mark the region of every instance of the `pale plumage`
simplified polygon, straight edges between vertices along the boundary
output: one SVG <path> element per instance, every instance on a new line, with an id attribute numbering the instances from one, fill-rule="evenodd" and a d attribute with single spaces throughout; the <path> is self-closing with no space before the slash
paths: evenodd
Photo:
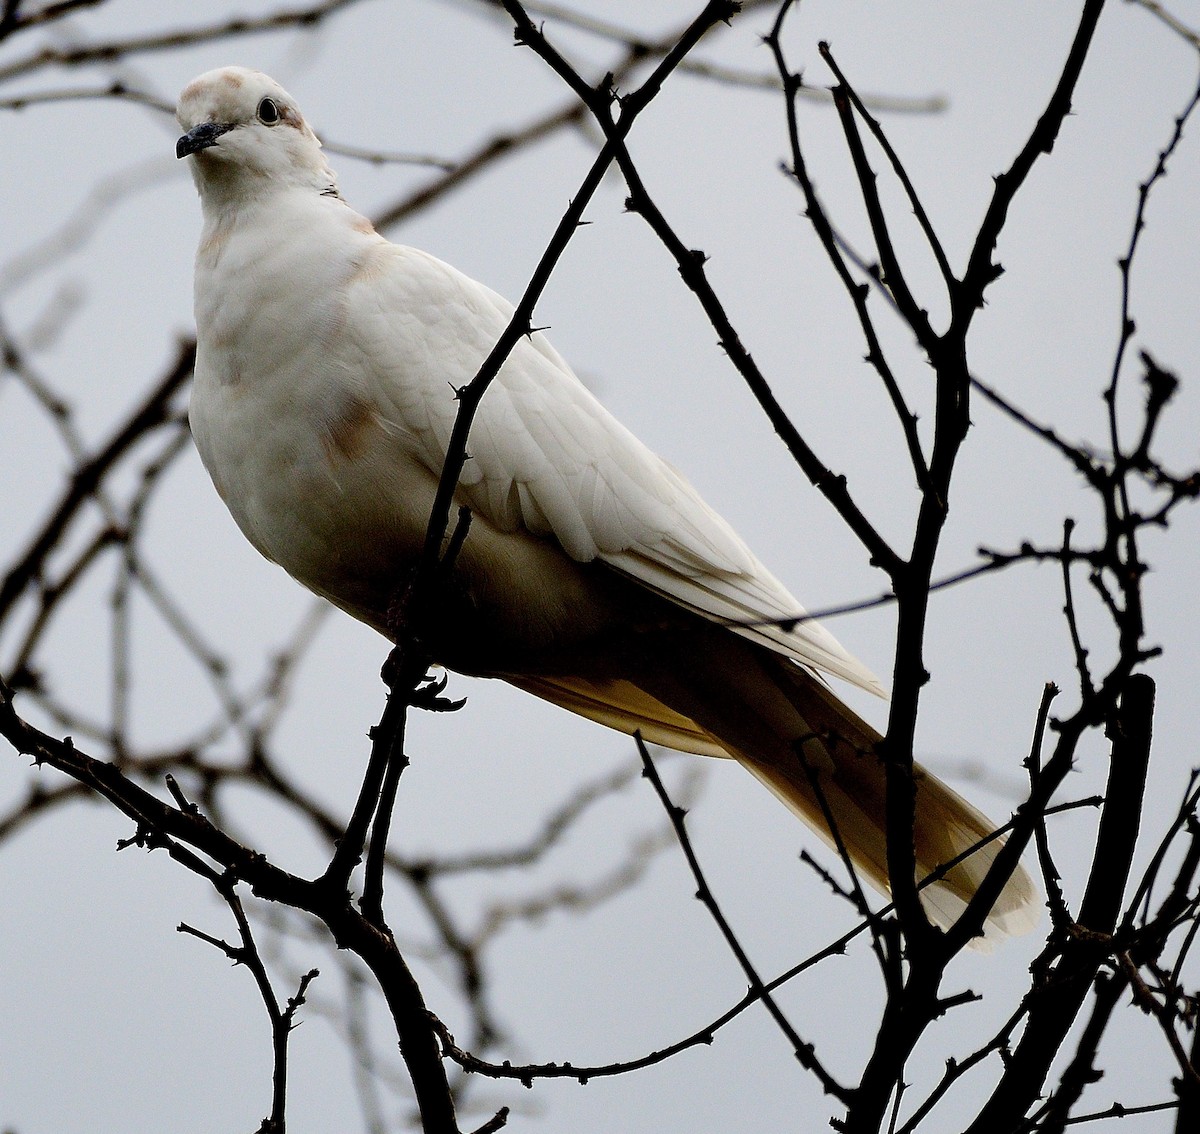
<path id="1" fill-rule="evenodd" d="M 803 609 L 685 480 L 626 430 L 593 398 L 540 333 L 520 341 L 481 403 L 456 497 L 474 516 L 452 585 L 424 614 L 423 632 L 443 663 L 468 672 L 499 677 L 594 720 L 687 750 L 738 758 L 819 830 L 823 827 L 797 749 L 821 772 L 841 831 L 872 881 L 885 887 L 881 768 L 870 750 L 877 737 L 813 675 L 818 669 L 882 694 L 878 681 L 822 628 L 810 620 L 782 630 Z M 197 371 L 191 414 L 196 443 L 219 491 L 250 542 L 307 586 L 385 632 L 388 608 L 419 552 L 458 404 L 453 389 L 471 380 L 514 310 L 503 298 L 427 254 L 387 242 L 343 202 L 316 139 L 286 92 L 261 73 L 231 67 L 198 77 L 181 95 L 179 156 L 189 156 L 205 210 L 196 267 Z M 922 872 L 960 852 L 991 829 L 985 818 L 923 772 L 916 843 Z M 951 919 L 995 852 L 981 852 L 928 894 L 938 920 Z M 1018 874 L 993 913 L 994 926 L 1017 932 L 1031 923 L 1032 886 Z"/>

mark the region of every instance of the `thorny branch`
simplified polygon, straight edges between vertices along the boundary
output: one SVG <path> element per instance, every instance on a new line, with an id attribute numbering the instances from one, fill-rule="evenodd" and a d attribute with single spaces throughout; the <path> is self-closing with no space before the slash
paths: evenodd
<path id="1" fill-rule="evenodd" d="M 504 341 L 465 395 L 455 459 L 462 463 L 472 409 L 513 344 L 528 332 L 538 295 L 601 177 L 614 162 L 629 186 L 629 208 L 649 222 L 708 316 L 726 352 L 796 459 L 890 579 L 887 592 L 844 608 L 899 607 L 896 696 L 884 755 L 896 769 L 893 876 L 907 880 L 911 763 L 928 599 L 940 589 L 1022 564 L 1055 563 L 1061 574 L 1066 637 L 1075 663 L 1074 707 L 1052 719 L 1050 687 L 1042 699 L 1027 765 L 1031 787 L 988 882 L 953 931 L 942 938 L 924 925 L 914 886 L 896 887 L 908 952 L 885 972 L 886 1000 L 857 1085 L 836 1080 L 775 1006 L 776 1019 L 809 1072 L 846 1108 L 840 1129 L 915 1132 L 976 1067 L 1002 1062 L 1000 1081 L 969 1129 L 1049 1130 L 1176 1107 L 1181 1134 L 1199 1114 L 1195 996 L 1185 985 L 1185 964 L 1200 933 L 1200 819 L 1192 786 L 1141 875 L 1131 869 L 1149 817 L 1141 812 L 1155 689 L 1140 667 L 1156 653 L 1144 626 L 1142 532 L 1166 527 L 1200 492 L 1200 470 L 1175 470 L 1159 457 L 1158 438 L 1181 382 L 1147 346 L 1137 351 L 1145 397 L 1131 416 L 1118 397 L 1136 346 L 1132 278 L 1153 193 L 1180 147 L 1200 94 L 1198 86 L 1137 196 L 1134 226 L 1120 266 L 1121 320 L 1107 388 L 1109 435 L 1103 448 L 1070 439 L 1072 429 L 1039 421 L 969 367 L 969 333 L 1001 268 L 993 258 L 1019 192 L 1063 129 L 1103 3 L 1090 0 L 1040 120 L 994 189 L 960 275 L 873 108 L 823 45 L 850 167 L 856 170 L 877 257 L 850 254 L 807 163 L 794 104 L 816 94 L 786 63 L 780 31 L 794 4 L 783 2 L 768 42 L 778 74 L 762 76 L 688 54 L 737 5 L 710 3 L 686 30 L 652 39 L 566 7 L 490 2 L 571 88 L 565 103 L 488 136 L 456 161 L 427 157 L 437 175 L 378 214 L 381 226 L 407 218 L 544 137 L 596 123 L 605 140 L 585 183 L 550 244 Z M 697 1031 L 646 1055 L 607 1065 L 493 1063 L 457 1045 L 446 1026 L 429 1015 L 404 955 L 450 958 L 471 1013 L 470 1046 L 483 1053 L 502 1037 L 485 988 L 484 946 L 510 921 L 546 908 L 581 908 L 636 880 L 657 840 L 642 840 L 590 889 L 553 890 L 521 902 L 496 900 L 471 929 L 439 888 L 445 878 L 541 861 L 592 803 L 628 782 L 628 771 L 578 791 L 525 844 L 452 857 L 406 857 L 387 847 L 388 806 L 371 821 L 380 792 L 389 800 L 404 764 L 402 724 L 406 706 L 443 707 L 438 686 L 418 688 L 427 660 L 414 650 L 375 735 L 376 749 L 350 824 L 291 780 L 271 750 L 296 671 L 317 630 L 307 617 L 254 684 L 234 683 L 225 657 L 188 618 L 142 552 L 147 508 L 185 444 L 181 399 L 195 355 L 190 342 L 99 444 L 85 445 L 70 402 L 33 365 L 34 346 L 51 342 L 73 309 L 65 293 L 48 307 L 41 327 L 21 337 L 0 325 L 4 372 L 42 409 L 70 459 L 62 490 L 0 578 L 0 627 L 16 637 L 0 692 L 0 730 L 14 746 L 73 778 L 46 788 L 39 780 L 0 817 L 0 840 L 89 793 L 106 798 L 135 822 L 132 843 L 163 850 L 217 887 L 237 923 L 240 945 L 181 926 L 251 969 L 272 1022 L 276 1073 L 271 1116 L 261 1130 L 283 1131 L 287 1037 L 313 974 L 295 977 L 296 995 L 281 1005 L 254 935 L 284 931 L 238 896 L 241 884 L 306 916 L 296 939 L 332 938 L 367 970 L 394 1017 L 428 1130 L 458 1131 L 455 1110 L 472 1075 L 521 1081 L 625 1074 L 709 1043 L 727 1023 L 780 988 L 867 933 L 892 933 L 897 911 L 889 905 L 777 978 L 763 981 L 710 896 L 706 901 L 752 981 L 744 999 Z M 790 165 L 810 221 L 858 318 L 870 361 L 898 419 L 922 504 L 908 552 L 887 541 L 780 405 L 707 275 L 704 259 L 661 212 L 625 144 L 636 117 L 673 70 L 784 94 Z M 980 563 L 935 581 L 934 564 L 973 393 L 1043 443 L 1081 476 L 1098 506 L 1100 537 L 1067 517 L 1061 543 L 1030 540 L 1010 551 L 981 548 Z M 904 1092 L 908 1056 L 939 1017 L 970 994 L 941 995 L 944 970 L 979 925 L 1026 843 L 1035 842 L 1053 917 L 1026 995 L 987 1041 L 948 1061 L 943 1075 L 921 1099 Z M 203 670 L 221 706 L 212 721 L 157 751 L 136 745 L 131 724 L 131 602 L 143 596 Z M 58 692 L 41 659 L 71 595 L 112 561 L 120 564 L 112 590 L 112 721 L 101 724 Z M 317 28 L 355 0 L 331 0 L 251 19 L 224 20 L 124 39 L 43 46 L 0 65 L 0 83 L 61 69 L 105 68 L 124 60 L 286 27 Z M 1177 1073 L 1173 1102 L 1076 1112 L 1102 1072 L 1103 1044 L 1128 999 L 1152 1020 Z M 1098 727 L 1110 737 L 1109 773 L 1088 885 L 1080 902 L 1057 875 L 1052 796 Z M 301 813 L 330 848 L 329 869 L 315 881 L 283 872 L 233 835 L 223 790 L 253 782 Z M 949 326 L 936 328 L 900 254 L 873 163 L 881 152 L 933 254 L 950 307 Z M 933 442 L 922 444 L 915 404 L 902 393 L 869 306 L 879 296 L 906 322 L 932 367 Z M 616 48 L 607 76 L 585 81 L 530 15 L 580 30 Z M 155 94 L 124 79 L 0 98 L 8 110 L 79 98 L 126 100 L 170 110 Z M 384 917 L 384 877 L 403 880 L 429 921 L 429 941 L 397 943 Z M 55 24 L 104 0 L 33 4 L 3 0 L 0 41 Z M 445 551 L 456 468 L 451 460 L 430 533 L 431 564 Z M 93 742 L 110 760 L 96 760 L 17 714 L 18 693 L 58 730 Z M 1108 615 L 1114 640 L 1100 649 L 1080 609 L 1089 597 Z M 663 796 L 702 893 L 708 890 L 677 806 Z M 1159 3 L 1135 1 L 1195 45 L 1195 34 Z M 348 893 L 365 846 L 370 863 L 357 909 Z M 1075 1051 L 1051 1077 L 1051 1062 L 1081 1018 Z M 364 161 L 412 160 L 385 150 L 361 150 Z M 478 1129 L 500 1130 L 510 1113 L 500 1107 Z M 216 750 L 233 738 L 246 756 L 231 762 Z M 829 882 L 862 916 L 861 895 Z M 468 1075 L 452 1084 L 444 1059 Z M 166 778 L 171 804 L 152 792 Z"/>
<path id="2" fill-rule="evenodd" d="M 229 898 L 238 879 L 247 880 L 261 897 L 294 905 L 322 918 L 340 944 L 366 960 L 390 1005 L 427 1130 L 456 1130 L 452 1094 L 447 1088 L 424 1007 L 382 916 L 382 878 L 386 853 L 387 807 L 380 813 L 370 847 L 362 915 L 353 913 L 346 885 L 365 839 L 364 815 L 369 818 L 377 792 L 368 776 L 361 806 L 339 844 L 326 879 L 313 882 L 285 875 L 220 833 L 220 829 L 176 795 L 179 812 L 163 811 L 130 776 L 154 778 L 168 768 L 182 769 L 199 778 L 199 799 L 206 805 L 216 805 L 218 787 L 243 775 L 261 780 L 270 763 L 264 747 L 281 705 L 272 682 L 258 702 L 235 695 L 219 658 L 172 608 L 166 592 L 157 587 L 162 615 L 211 672 L 229 718 L 217 729 L 240 731 L 252 746 L 244 770 L 211 764 L 190 747 L 145 761 L 131 750 L 127 736 L 129 607 L 134 584 L 150 596 L 157 588 L 138 551 L 144 507 L 171 454 L 180 452 L 180 432 L 148 466 L 140 488 L 124 506 L 107 505 L 101 489 L 163 422 L 179 425 L 178 410 L 167 416 L 168 401 L 188 380 L 195 347 L 187 343 L 181 358 L 147 400 L 95 454 L 79 449 L 68 423 L 70 411 L 25 367 L 16 340 L 6 341 L 6 363 L 42 401 L 63 428 L 64 441 L 77 450 L 78 469 L 66 495 L 4 580 L 2 616 L 18 609 L 32 587 L 42 603 L 20 655 L 28 659 L 14 674 L 32 691 L 42 693 L 31 662 L 56 614 L 61 596 L 71 591 L 111 545 L 122 551 L 122 568 L 113 592 L 114 674 L 113 725 L 84 729 L 111 746 L 115 762 L 94 761 L 21 720 L 6 686 L 3 691 L 3 729 L 18 749 L 35 750 L 39 759 L 60 768 L 138 819 L 139 840 L 168 847 L 183 864 L 204 874 L 203 863 L 183 847 L 188 836 L 199 837 L 204 852 L 225 863 L 231 884 L 222 891 Z M 78 66 L 296 22 L 313 24 L 347 3 L 343 1 L 248 23 L 234 22 L 165 35 L 43 52 L 3 71 L 0 80 L 50 65 Z M 41 574 L 70 534 L 76 519 L 94 498 L 115 518 L 49 586 L 40 583 Z M 436 861 L 409 870 L 409 878 L 426 903 L 446 947 L 456 950 L 467 974 L 472 970 L 475 945 L 467 944 L 429 886 L 441 866 Z M 641 869 L 617 869 L 592 896 L 583 890 L 550 896 L 535 903 L 541 910 L 598 900 L 633 883 Z M 403 759 L 397 726 L 404 713 L 391 712 L 379 727 L 380 751 L 395 750 L 393 759 L 375 760 L 385 798 Z M 522 861 L 535 860 L 557 841 L 557 833 L 587 806 L 585 799 L 569 804 L 541 844 L 520 852 Z M 647 102 L 688 49 L 686 44 L 663 48 L 663 59 L 647 81 Z M 31 797 L 30 805 L 12 820 L 19 823 L 74 793 L 60 791 Z M 443 184 L 444 192 L 480 170 L 511 146 L 499 146 Z M 262 1129 L 282 1130 L 283 1055 L 277 1061 L 277 1105 Z M 114 99 L 131 98 L 161 106 L 116 81 L 100 93 Z M 494 869 L 486 863 L 515 857 L 488 852 L 474 864 L 464 862 L 454 869 Z M 239 905 L 231 905 L 245 932 L 240 960 L 251 964 L 249 930 Z M 485 932 L 491 936 L 509 919 L 528 916 L 510 906 Z M 499 1129 L 508 1111 L 502 1108 L 482 1129 Z M 182 832 L 172 826 L 181 816 L 201 829 Z M 274 1022 L 289 1021 L 293 1011 L 276 1007 Z M 437 697 L 417 694 L 414 701 L 434 707 Z M 481 1023 L 488 1019 L 485 1002 L 476 1003 Z M 486 1046 L 492 1031 L 485 1025 L 477 1031 Z M 256 971 L 266 1001 L 265 967 Z M 636 852 L 641 859 L 651 850 L 643 843 Z M 55 715 L 55 704 L 46 697 L 43 705 Z M 16 6 L 9 6 L 7 17 L 19 16 Z M 31 105 L 29 100 L 16 99 L 10 105 Z M 347 946 L 346 937 L 362 939 Z"/>
<path id="3" fill-rule="evenodd" d="M 922 657 L 925 616 L 951 479 L 966 432 L 969 394 L 975 383 L 966 362 L 968 332 L 998 271 L 990 259 L 1012 203 L 1039 157 L 1050 152 L 1065 117 L 1104 4 L 1085 4 L 1075 40 L 1042 116 L 1008 170 L 999 176 L 961 281 L 955 275 L 898 156 L 839 70 L 835 96 L 883 267 L 878 276 L 921 345 L 936 376 L 933 444 L 927 461 L 912 429 L 915 418 L 902 399 L 893 394 L 923 491 L 910 559 L 903 560 L 877 541 L 868 523 L 843 494 L 833 498 L 843 517 L 891 574 L 900 616 L 893 712 L 884 746 L 889 769 L 889 875 L 896 880 L 900 919 L 910 941 L 908 981 L 888 1000 L 874 1054 L 849 1102 L 845 1130 L 875 1130 L 891 1097 L 898 1094 L 907 1054 L 942 1009 L 937 990 L 947 962 L 978 929 L 1034 829 L 1042 832 L 1049 799 L 1070 766 L 1077 743 L 1087 728 L 1111 717 L 1120 703 L 1130 716 L 1126 726 L 1148 755 L 1149 717 L 1134 725 L 1140 710 L 1126 704 L 1141 687 L 1132 669 L 1155 654 L 1141 643 L 1140 564 L 1125 484 L 1129 464 L 1143 466 L 1156 423 L 1175 386 L 1147 359 L 1149 395 L 1140 443 L 1117 475 L 1103 476 L 1088 453 L 1041 433 L 1088 476 L 1105 505 L 1107 544 L 1084 554 L 1096 564 L 1091 577 L 1118 627 L 1123 649 L 1117 664 L 1099 681 L 1093 681 L 1074 615 L 1069 568 L 1074 557 L 1068 523 L 1062 549 L 1052 554 L 1063 566 L 1069 627 L 1079 665 L 1082 705 L 1072 719 L 1057 723 L 1060 736 L 1054 755 L 1040 771 L 1023 819 L 958 926 L 939 942 L 932 934 L 911 887 L 913 804 L 911 764 L 918 691 L 926 679 Z M 629 208 L 645 216 L 675 259 L 686 282 L 697 292 L 726 350 L 744 376 L 766 388 L 703 276 L 703 258 L 680 240 L 652 202 L 610 117 L 609 99 L 590 87 L 515 4 L 509 4 L 521 41 L 530 44 L 567 83 L 616 146 L 616 159 L 630 188 Z M 905 279 L 854 119 L 863 115 L 903 185 L 938 262 L 949 297 L 950 323 L 937 333 Z M 834 231 L 806 178 L 794 114 L 789 119 L 795 170 L 805 190 L 808 213 L 858 310 L 874 356 L 876 341 L 860 290 L 846 269 Z M 1013 1075 L 1010 1069 L 991 1104 L 1018 1118 L 1042 1082 L 1030 1066 Z M 790 436 L 769 398 L 759 399 L 814 483 L 823 488 L 828 481 L 805 441 Z M 1092 875 L 1099 888 L 1085 896 L 1080 924 L 1111 920 L 1096 910 L 1097 894 L 1119 894 L 1124 871 L 1114 868 Z M 1103 812 L 1101 844 L 1119 807 L 1140 813 L 1140 793 L 1113 787 Z M 779 41 L 786 2 L 769 39 L 775 50 L 784 87 L 792 96 L 800 86 L 784 63 Z M 1079 1003 L 1064 1004 L 1055 1024 L 1029 1029 L 1042 1039 L 1073 1018 Z M 1167 510 L 1193 494 L 1189 478 L 1176 481 Z M 1113 837 L 1127 856 L 1136 842 L 1136 827 Z M 1047 1069 L 1057 1038 L 1027 1061 Z M 1016 1053 L 1018 1060 L 1036 1046 L 1026 1036 Z M 894 391 L 887 366 L 876 362 L 886 386 Z M 1140 229 L 1147 189 L 1143 189 L 1134 236 Z M 1176 147 L 1186 112 L 1163 159 Z M 1144 782 L 1144 762 L 1128 774 Z M 985 1109 L 978 1130 L 996 1119 Z M 1087 991 L 1086 965 L 1076 987 Z M 1115 426 L 1111 448 L 1122 457 Z M 1042 862 L 1052 863 L 1043 839 Z M 1035 1006 L 1043 1023 L 1047 1009 Z M 1123 763 L 1114 749 L 1114 768 Z M 1113 371 L 1120 373 L 1120 350 Z"/>
<path id="4" fill-rule="evenodd" d="M 802 1040 L 769 991 L 724 915 L 705 877 L 686 830 L 685 811 L 671 801 L 647 748 L 639 735 L 636 739 L 646 775 L 668 814 L 697 885 L 697 899 L 706 906 L 749 981 L 751 994 L 762 1002 L 791 1045 L 795 1057 L 804 1068 L 816 1076 L 826 1093 L 844 1102 L 848 1099 L 848 1091 L 830 1075 L 815 1054 L 813 1045 Z"/>
<path id="5" fill-rule="evenodd" d="M 287 1096 L 288 1043 L 298 1010 L 305 1002 L 308 987 L 319 974 L 318 969 L 310 969 L 300 978 L 296 992 L 284 1006 L 280 1005 L 238 892 L 236 876 L 212 870 L 197 859 L 188 863 L 190 869 L 208 879 L 227 904 L 236 922 L 241 944 L 233 946 L 185 923 L 179 923 L 178 931 L 192 935 L 216 947 L 228 957 L 233 964 L 246 966 L 252 974 L 264 1004 L 271 1025 L 274 1070 L 271 1112 L 260 1127 L 261 1134 L 284 1134 Z M 192 807 L 168 776 L 167 783 L 182 810 Z"/>

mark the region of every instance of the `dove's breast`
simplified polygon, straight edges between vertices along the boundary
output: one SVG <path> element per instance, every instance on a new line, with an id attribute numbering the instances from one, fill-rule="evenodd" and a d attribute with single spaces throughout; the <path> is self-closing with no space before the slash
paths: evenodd
<path id="1" fill-rule="evenodd" d="M 340 297 L 369 247 L 347 230 L 340 241 L 322 240 L 319 226 L 292 226 L 309 234 L 305 244 L 280 238 L 280 227 L 251 216 L 240 218 L 215 249 L 211 241 L 202 242 L 196 277 L 197 365 L 190 417 L 198 450 L 218 490 L 245 536 L 261 551 L 307 585 L 348 606 L 360 606 L 383 572 L 393 574 L 419 550 L 437 483 L 428 470 L 411 457 L 404 431 L 385 425 L 362 380 L 361 363 L 341 332 L 345 320 Z"/>
<path id="2" fill-rule="evenodd" d="M 331 200 L 332 224 L 292 225 L 307 236 L 303 246 L 281 237 L 280 218 L 244 217 L 217 240 L 204 240 L 197 261 L 196 302 L 198 353 L 190 418 L 199 453 L 226 505 L 250 543 L 305 585 L 383 631 L 389 606 L 408 580 L 424 542 L 445 446 L 457 408 L 454 388 L 471 378 L 493 341 L 479 330 L 480 314 L 464 307 L 460 296 L 442 291 L 424 260 L 377 237 Z M 598 566 L 574 563 L 552 542 L 519 527 L 507 530 L 476 510 L 453 586 L 440 596 L 436 616 L 439 660 L 465 671 L 498 672 L 514 666 L 532 670 L 570 643 L 602 632 L 616 616 L 608 575 Z"/>

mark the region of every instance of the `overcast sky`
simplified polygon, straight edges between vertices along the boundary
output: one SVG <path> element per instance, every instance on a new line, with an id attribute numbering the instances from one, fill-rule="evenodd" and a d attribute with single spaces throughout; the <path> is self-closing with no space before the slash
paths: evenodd
<path id="1" fill-rule="evenodd" d="M 130 826 L 102 807 L 75 807 L 42 820 L 0 847 L 0 1118 L 19 1134 L 251 1130 L 267 1111 L 270 1049 L 251 980 L 202 943 L 174 933 L 179 920 L 232 933 L 208 889 L 159 855 L 111 852 Z M 103 438 L 191 331 L 191 268 L 200 210 L 167 117 L 129 103 L 69 102 L 0 115 L 0 312 L 11 331 L 28 335 L 57 295 L 81 305 L 39 364 L 78 406 L 89 439 Z M 800 194 L 778 170 L 787 148 L 782 97 L 677 75 L 638 126 L 631 146 L 651 192 L 687 242 L 709 254 L 712 281 L 783 404 L 882 532 L 904 546 L 917 500 L 892 412 L 870 368 L 850 309 L 801 214 Z M 886 586 L 851 534 L 797 471 L 715 342 L 716 336 L 613 176 L 557 269 L 534 320 L 619 418 L 689 477 L 812 610 L 875 595 Z M 1196 51 L 1141 9 L 1121 2 L 1108 10 L 1058 145 L 1019 197 L 997 255 L 1006 267 L 974 334 L 974 372 L 1067 437 L 1104 445 L 1102 393 L 1118 332 L 1119 273 L 1137 194 L 1196 83 Z M 465 0 L 357 4 L 313 33 L 289 32 L 141 57 L 122 75 L 169 101 L 197 73 L 230 62 L 265 69 L 292 91 L 314 127 L 331 142 L 454 157 L 565 98 L 560 82 L 495 19 Z M 992 184 L 1030 130 L 1065 57 L 1077 6 L 1034 3 L 808 2 L 790 24 L 789 56 L 814 87 L 831 81 L 815 47 L 824 38 L 861 91 L 947 100 L 943 113 L 884 116 L 956 268 L 962 265 Z M 508 933 L 491 956 L 496 1005 L 519 1059 L 597 1061 L 633 1057 L 701 1027 L 742 996 L 744 979 L 696 902 L 681 856 L 665 852 L 638 889 L 584 917 L 557 915 Z M 919 751 L 998 819 L 1020 802 L 1021 768 L 1043 683 L 1074 684 L 1057 570 L 1024 568 L 940 595 L 933 606 Z M 464 712 L 413 719 L 395 845 L 439 854 L 521 839 L 574 784 L 631 760 L 631 742 L 497 684 L 454 678 Z M 522 1089 L 482 1086 L 479 1106 L 515 1105 L 510 1129 L 532 1131 L 824 1129 L 830 1108 L 763 1013 L 749 1012 L 708 1046 L 633 1077 Z M 691 830 L 713 885 L 762 973 L 784 970 L 852 923 L 797 857 L 819 843 L 741 770 L 714 760 Z M 235 677 L 248 683 L 310 605 L 302 590 L 242 541 L 193 454 L 177 467 L 151 514 L 152 560 L 189 612 L 236 661 Z M 595 139 L 568 133 L 505 162 L 386 235 L 426 249 L 516 299 L 595 152 Z M 1137 342 L 1184 380 L 1161 434 L 1167 464 L 1195 467 L 1200 429 L 1197 202 L 1200 161 L 1194 125 L 1153 199 L 1133 285 Z M 1065 514 L 1095 532 L 1093 505 L 1058 459 L 986 405 L 976 404 L 941 561 L 945 574 L 973 564 L 976 547 L 1056 540 Z M 381 704 L 382 639 L 338 613 L 324 623 L 276 747 L 298 778 L 335 808 L 349 807 Z M 1164 647 L 1148 813 L 1160 831 L 1195 763 L 1197 517 L 1190 513 L 1148 546 L 1150 638 Z M 799 1030 L 845 1078 L 859 1071 L 879 992 L 863 949 L 790 986 L 783 999 Z M 7 561 L 55 493 L 66 462 L 41 418 L 11 386 L 0 386 L 0 545 Z M 149 744 L 208 718 L 213 704 L 198 671 L 145 607 L 139 608 L 133 736 Z M 314 1010 L 295 1037 L 291 1131 L 300 1134 L 356 1128 L 351 1073 L 332 1027 Z M 939 1029 L 912 1076 L 928 1086 L 946 1058 L 1003 1018 L 1041 940 L 1034 935 L 952 969 L 951 991 L 968 985 L 988 997 Z M 97 579 L 64 614 L 43 663 L 58 690 L 102 718 L 107 711 L 107 579 Z M 661 817 L 649 788 L 637 782 L 581 826 L 541 879 L 597 877 Z M 814 102 L 799 117 L 818 190 L 851 243 L 867 248 L 865 223 L 834 112 Z M 1168 1098 L 1169 1054 L 1130 1012 L 1124 1047 L 1106 1050 L 1095 1106 Z M 346 198 L 373 216 L 431 177 L 428 170 L 333 157 Z M 24 255 L 66 224 L 98 183 L 132 177 L 137 184 L 46 272 L 23 278 Z M 81 42 L 176 26 L 179 5 L 128 0 L 81 13 L 69 26 Z M 318 869 L 315 845 L 295 821 L 246 797 L 241 821 L 261 844 L 298 872 Z M 885 682 L 891 674 L 892 614 L 885 609 L 828 624 Z M 680 24 L 701 5 L 674 0 L 609 0 L 579 7 L 654 35 Z M 769 74 L 762 13 L 737 22 L 696 56 Z M 927 405 L 928 377 L 905 332 L 875 304 L 894 364 L 914 404 Z M 893 185 L 884 180 L 903 247 L 934 316 L 941 314 L 934 273 Z M 1054 828 L 1069 891 L 1077 895 L 1090 854 L 1090 820 L 1077 817 Z M 97 84 L 113 71 L 51 73 L 0 85 L 0 98 L 41 87 Z M 443 970 L 420 968 L 429 1005 L 455 1027 L 456 998 Z M 1103 784 L 1102 741 L 1097 737 L 1067 791 L 1084 796 Z M 575 30 L 558 39 L 578 59 L 603 68 L 612 47 Z M 32 773 L 0 752 L 0 805 L 19 798 Z M 975 1088 L 969 1084 L 929 1129 L 953 1131 Z M 272 10 L 248 1 L 208 5 L 205 18 Z M 1102 660 L 1110 639 L 1090 607 L 1082 617 Z M 28 36 L 0 51 L 0 69 L 37 45 Z M 297 971 L 322 960 L 317 945 L 291 954 Z M 1166 1131 L 1170 1118 L 1142 1118 L 1122 1130 Z M 885 705 L 847 694 L 879 724 Z M 455 896 L 468 911 L 480 895 L 467 883 Z"/>

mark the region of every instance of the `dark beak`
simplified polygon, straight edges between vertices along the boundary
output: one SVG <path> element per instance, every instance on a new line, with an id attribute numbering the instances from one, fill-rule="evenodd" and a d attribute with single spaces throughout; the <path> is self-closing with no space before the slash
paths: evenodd
<path id="1" fill-rule="evenodd" d="M 198 152 L 215 146 L 219 137 L 233 129 L 235 124 L 211 122 L 206 122 L 198 125 L 178 139 L 176 147 L 177 158 L 182 158 Z"/>

